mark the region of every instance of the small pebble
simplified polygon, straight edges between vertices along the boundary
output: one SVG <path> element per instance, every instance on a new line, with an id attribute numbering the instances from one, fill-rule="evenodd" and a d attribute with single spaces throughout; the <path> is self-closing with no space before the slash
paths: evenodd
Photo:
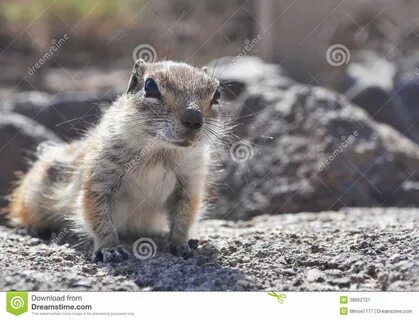
<path id="1" fill-rule="evenodd" d="M 307 273 L 307 280 L 310 282 L 324 282 L 325 280 L 325 278 L 324 273 L 317 269 L 309 269 Z"/>

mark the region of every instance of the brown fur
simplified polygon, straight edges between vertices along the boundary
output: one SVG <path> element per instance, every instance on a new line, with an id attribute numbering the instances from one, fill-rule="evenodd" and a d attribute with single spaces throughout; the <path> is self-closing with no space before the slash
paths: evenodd
<path id="1" fill-rule="evenodd" d="M 188 213 L 187 214 L 187 226 L 190 228 L 196 219 L 198 213 L 199 213 L 202 203 L 202 198 L 200 194 L 192 195 L 188 208 L 186 209 Z"/>
<path id="2" fill-rule="evenodd" d="M 9 209 L 10 215 L 12 219 L 21 224 L 34 227 L 40 224 L 34 209 L 29 207 L 24 198 L 26 193 L 24 189 L 24 185 L 22 184 L 15 189 L 11 196 L 11 201 Z"/>
<path id="3" fill-rule="evenodd" d="M 101 218 L 99 213 L 100 213 L 98 204 L 98 200 L 97 196 L 94 195 L 92 191 L 92 181 L 87 180 L 84 185 L 83 188 L 84 192 L 83 203 L 83 213 L 86 220 L 86 221 L 90 222 L 94 229 L 100 219 Z"/>
<path id="4" fill-rule="evenodd" d="M 127 94 L 122 96 L 106 111 L 97 127 L 89 131 L 84 138 L 70 144 L 58 146 L 51 157 L 40 157 L 25 176 L 19 181 L 11 196 L 10 215 L 16 223 L 38 228 L 53 229 L 69 222 L 77 229 L 94 239 L 94 257 L 107 261 L 121 258 L 124 252 L 118 249 L 119 237 L 142 228 L 147 230 L 160 224 L 160 214 L 165 214 L 170 228 L 170 241 L 177 245 L 187 241 L 188 231 L 201 207 L 204 196 L 209 154 L 208 145 L 222 135 L 219 124 L 207 132 L 205 122 L 202 129 L 192 131 L 181 123 L 181 114 L 192 108 L 200 111 L 205 119 L 215 121 L 218 114 L 217 107 L 211 105 L 212 98 L 219 82 L 198 69 L 182 63 L 166 62 L 147 64 L 143 61 L 138 61 L 135 66 Z M 144 80 L 151 77 L 155 80 L 161 93 L 161 99 L 145 97 Z M 219 133 L 207 141 L 204 134 L 211 135 L 215 130 Z"/>

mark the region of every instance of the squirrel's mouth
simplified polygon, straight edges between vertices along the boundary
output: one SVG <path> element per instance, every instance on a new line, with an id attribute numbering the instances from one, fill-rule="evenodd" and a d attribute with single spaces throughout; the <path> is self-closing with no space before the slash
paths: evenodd
<path id="1" fill-rule="evenodd" d="M 175 139 L 171 137 L 170 138 L 163 135 L 158 135 L 159 138 L 163 141 L 168 144 L 173 145 L 180 147 L 188 147 L 193 145 L 194 143 L 195 142 L 189 139 Z"/>
<path id="2" fill-rule="evenodd" d="M 168 141 L 171 143 L 177 146 L 184 147 L 188 147 L 194 145 L 192 144 L 194 143 L 189 140 L 171 140 L 173 141 Z"/>
<path id="3" fill-rule="evenodd" d="M 166 128 L 162 133 L 158 135 L 162 140 L 169 144 L 179 147 L 188 147 L 192 146 L 199 140 L 200 134 L 201 133 L 197 132 L 187 134 L 183 134 L 176 136 L 173 131 L 169 128 Z"/>

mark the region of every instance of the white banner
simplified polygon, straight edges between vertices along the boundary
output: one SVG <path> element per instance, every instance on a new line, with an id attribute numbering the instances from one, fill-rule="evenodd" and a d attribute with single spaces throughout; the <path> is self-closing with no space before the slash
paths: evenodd
<path id="1" fill-rule="evenodd" d="M 174 317 L 184 320 L 223 319 L 283 319 L 345 319 L 419 319 L 419 293 L 407 292 L 300 292 L 148 292 L 3 292 L 0 304 L 0 319 L 107 319 L 170 319 Z"/>

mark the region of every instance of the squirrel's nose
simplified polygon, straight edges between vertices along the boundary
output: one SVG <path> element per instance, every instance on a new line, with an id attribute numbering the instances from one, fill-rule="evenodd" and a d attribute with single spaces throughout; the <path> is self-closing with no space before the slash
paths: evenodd
<path id="1" fill-rule="evenodd" d="M 186 108 L 181 115 L 181 121 L 182 125 L 188 129 L 195 130 L 197 130 L 201 128 L 203 123 L 203 119 L 201 111 L 194 108 Z"/>

